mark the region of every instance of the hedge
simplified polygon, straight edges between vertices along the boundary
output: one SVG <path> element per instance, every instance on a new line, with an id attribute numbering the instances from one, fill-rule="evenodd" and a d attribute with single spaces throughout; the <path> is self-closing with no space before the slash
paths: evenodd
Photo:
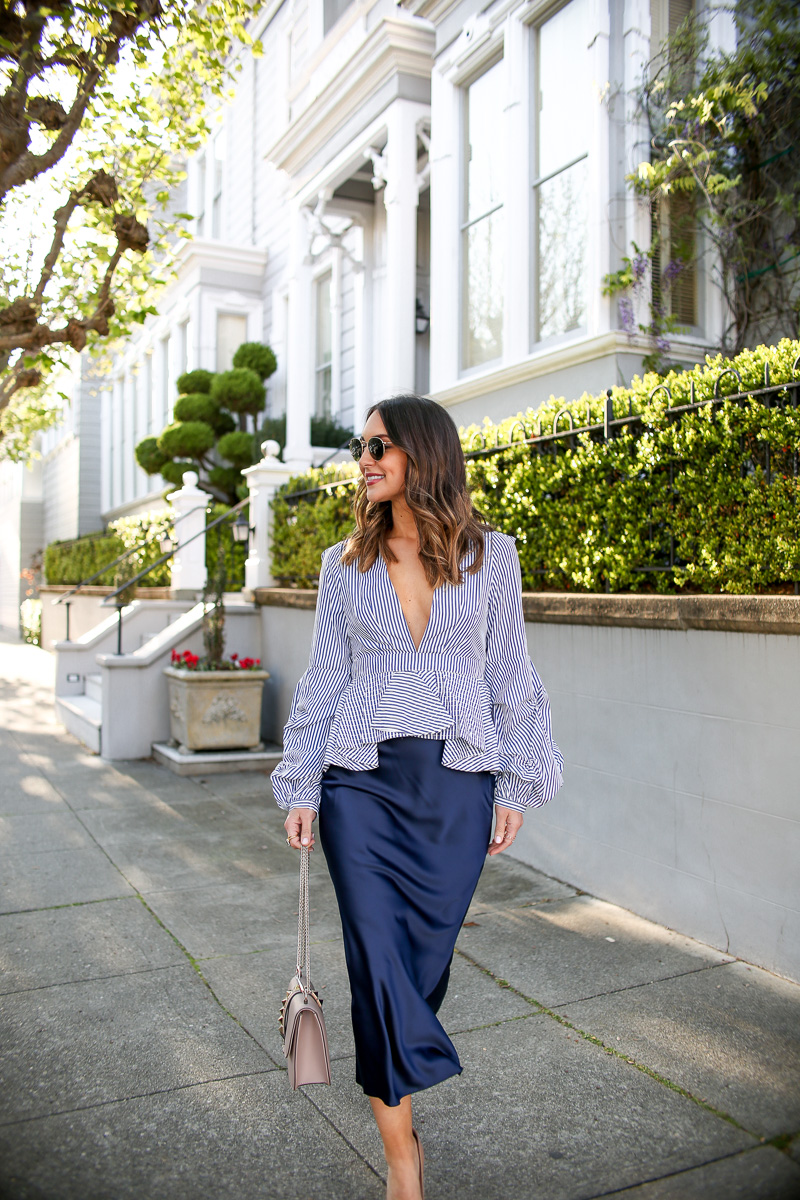
<path id="1" fill-rule="evenodd" d="M 612 389 L 614 416 L 639 415 L 641 422 L 624 427 L 608 440 L 589 432 L 547 443 L 545 448 L 525 446 L 468 461 L 468 477 L 475 503 L 495 527 L 516 537 L 526 590 L 704 592 L 790 591 L 800 578 L 800 482 L 797 471 L 800 429 L 796 390 L 781 407 L 754 398 L 704 407 L 678 417 L 667 409 L 691 402 L 693 382 L 696 400 L 733 393 L 763 387 L 767 363 L 772 384 L 792 382 L 800 342 L 786 339 L 774 346 L 745 351 L 732 360 L 712 356 L 692 370 L 634 378 L 630 387 Z M 273 576 L 298 586 L 314 586 L 322 550 L 350 532 L 352 487 L 345 486 L 290 506 L 285 495 L 336 478 L 331 469 L 292 479 L 275 499 Z M 460 431 L 465 450 L 522 439 L 521 421 L 527 435 L 550 432 L 559 413 L 559 429 L 603 422 L 606 393 L 569 402 L 552 397 L 538 408 L 494 424 L 490 421 Z M 652 569 L 668 567 L 671 533 L 674 569 Z M 671 402 L 663 389 L 651 394 L 662 383 L 671 390 Z"/>
<path id="2" fill-rule="evenodd" d="M 163 510 L 118 519 L 108 525 L 108 532 L 88 535 L 77 539 L 50 543 L 44 554 L 44 573 L 48 584 L 78 584 L 127 549 L 147 540 L 147 545 L 118 567 L 94 581 L 96 585 L 116 586 L 161 558 L 160 540 L 166 534 L 173 535 L 172 521 Z M 215 566 L 219 541 L 223 540 L 229 591 L 237 590 L 244 585 L 244 562 L 247 555 L 247 547 L 234 544 L 229 531 L 224 523 L 209 532 L 206 538 L 206 563 L 210 572 Z M 168 562 L 158 567 L 141 582 L 143 587 L 170 586 L 170 566 Z M 208 511 L 207 523 L 227 511 L 227 505 L 213 504 Z"/>

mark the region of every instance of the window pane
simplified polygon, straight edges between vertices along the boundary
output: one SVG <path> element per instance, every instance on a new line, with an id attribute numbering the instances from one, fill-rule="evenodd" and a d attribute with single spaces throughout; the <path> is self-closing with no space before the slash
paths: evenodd
<path id="1" fill-rule="evenodd" d="M 352 2 L 352 0 L 323 0 L 323 31 L 326 35 L 333 26 L 345 12 Z"/>
<path id="2" fill-rule="evenodd" d="M 316 379 L 316 416 L 321 417 L 329 417 L 331 412 L 331 374 L 332 342 L 331 295 L 332 275 L 329 273 L 318 279 L 316 286 L 316 336 L 315 357 Z"/>
<path id="3" fill-rule="evenodd" d="M 540 27 L 538 64 L 539 96 L 538 178 L 571 161 L 588 149 L 587 138 L 591 100 L 591 82 L 587 44 L 589 25 L 588 0 L 573 0 Z"/>
<path id="4" fill-rule="evenodd" d="M 217 371 L 226 371 L 232 368 L 235 351 L 246 341 L 247 331 L 247 320 L 245 316 L 240 315 L 219 313 L 217 317 L 217 336 L 216 367 Z"/>
<path id="5" fill-rule="evenodd" d="M 465 318 L 464 357 L 466 367 L 473 367 L 499 357 L 502 352 L 504 271 L 503 266 L 504 214 L 502 209 L 481 220 L 464 231 L 464 266 L 467 291 Z"/>
<path id="6" fill-rule="evenodd" d="M 504 163 L 504 122 L 502 89 L 503 79 L 503 64 L 501 60 L 471 84 L 467 94 L 467 222 L 481 215 L 502 201 L 501 174 Z"/>
<path id="7" fill-rule="evenodd" d="M 568 170 L 560 173 L 537 188 L 539 272 L 538 321 L 538 337 L 542 339 L 574 330 L 586 322 L 586 282 L 585 277 L 588 211 L 587 198 L 588 163 L 583 160 Z"/>

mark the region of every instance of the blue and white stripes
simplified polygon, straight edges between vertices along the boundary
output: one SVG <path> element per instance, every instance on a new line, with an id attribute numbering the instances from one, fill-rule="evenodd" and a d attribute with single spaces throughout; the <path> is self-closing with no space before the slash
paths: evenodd
<path id="1" fill-rule="evenodd" d="M 544 804 L 560 788 L 563 759 L 552 737 L 549 700 L 527 652 L 522 609 L 520 566 L 513 537 L 489 531 L 482 569 L 459 585 L 445 584 L 434 590 L 430 621 L 417 651 L 382 557 L 366 573 L 341 563 L 342 542 L 323 554 L 313 641 L 308 669 L 298 684 L 284 734 L 284 757 L 271 776 L 275 797 L 280 807 L 319 807 L 321 777 L 328 765 L 337 764 L 356 771 L 378 767 L 378 742 L 402 735 L 444 740 L 443 765 L 461 771 L 490 771 L 496 775 L 495 802 L 520 810 Z"/>

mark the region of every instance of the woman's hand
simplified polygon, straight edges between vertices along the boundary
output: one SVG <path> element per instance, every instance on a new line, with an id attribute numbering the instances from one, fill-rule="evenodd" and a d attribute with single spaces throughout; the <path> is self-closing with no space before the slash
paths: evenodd
<path id="1" fill-rule="evenodd" d="M 308 807 L 295 807 L 290 810 L 284 824 L 287 834 L 287 839 L 292 848 L 299 849 L 306 846 L 310 851 L 313 847 L 315 840 L 312 828 L 312 823 L 316 816 L 316 810 Z"/>
<path id="2" fill-rule="evenodd" d="M 493 838 L 488 849 L 489 857 L 498 854 L 510 847 L 523 823 L 523 815 L 519 811 L 495 804 L 495 828 Z"/>

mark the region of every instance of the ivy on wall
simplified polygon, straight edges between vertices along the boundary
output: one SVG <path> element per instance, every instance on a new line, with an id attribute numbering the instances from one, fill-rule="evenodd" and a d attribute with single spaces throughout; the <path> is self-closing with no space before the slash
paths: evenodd
<path id="1" fill-rule="evenodd" d="M 694 399 L 712 397 L 717 380 L 720 396 L 763 387 L 767 363 L 772 384 L 792 382 L 800 342 L 786 339 L 776 346 L 744 351 L 731 361 L 718 355 L 690 371 L 650 374 L 611 391 L 615 418 L 634 413 L 642 419 L 607 440 L 587 432 L 547 443 L 546 449 L 524 446 L 468 461 L 468 478 L 476 504 L 495 527 L 516 537 L 526 590 L 755 592 L 791 590 L 800 577 L 800 414 L 797 391 L 765 404 L 761 399 L 731 400 L 677 416 L 669 411 Z M 274 502 L 273 576 L 300 587 L 315 586 L 322 550 L 350 532 L 352 486 L 343 486 L 291 504 L 286 495 L 337 479 L 334 468 L 291 479 Z M 521 422 L 527 435 L 550 432 L 557 417 L 559 430 L 603 422 L 606 394 L 568 402 L 552 397 L 535 411 L 461 430 L 465 450 L 522 439 Z"/>

